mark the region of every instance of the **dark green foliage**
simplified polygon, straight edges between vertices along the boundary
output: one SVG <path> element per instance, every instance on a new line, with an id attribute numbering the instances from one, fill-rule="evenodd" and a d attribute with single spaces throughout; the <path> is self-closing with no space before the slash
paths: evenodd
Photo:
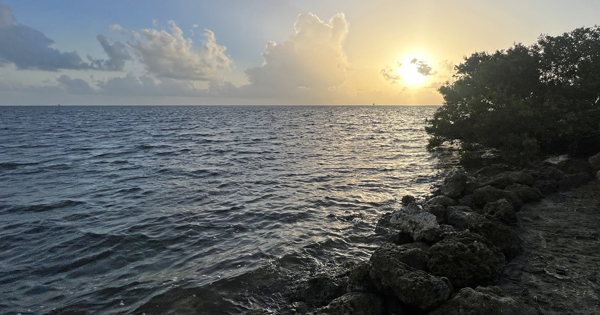
<path id="1" fill-rule="evenodd" d="M 580 28 L 560 36 L 541 36 L 536 44 L 529 46 L 517 44 L 507 50 L 496 51 L 492 54 L 481 52 L 475 53 L 456 66 L 453 80 L 439 88 L 446 102 L 435 114 L 426 129 L 431 135 L 430 144 L 434 146 L 446 142 L 458 141 L 466 151 L 475 147 L 495 149 L 505 158 L 520 161 L 529 160 L 541 153 L 573 153 L 578 143 L 589 141 L 589 137 L 597 137 L 600 132 L 600 27 Z"/>

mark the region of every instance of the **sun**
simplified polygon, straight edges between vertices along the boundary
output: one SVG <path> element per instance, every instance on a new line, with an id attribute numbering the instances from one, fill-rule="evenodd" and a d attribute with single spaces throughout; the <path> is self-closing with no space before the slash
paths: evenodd
<path id="1" fill-rule="evenodd" d="M 419 66 L 415 61 L 420 59 L 414 58 L 410 58 L 405 60 L 397 67 L 397 71 L 400 76 L 403 83 L 410 86 L 416 86 L 424 84 L 427 80 L 427 77 L 418 72 Z"/>

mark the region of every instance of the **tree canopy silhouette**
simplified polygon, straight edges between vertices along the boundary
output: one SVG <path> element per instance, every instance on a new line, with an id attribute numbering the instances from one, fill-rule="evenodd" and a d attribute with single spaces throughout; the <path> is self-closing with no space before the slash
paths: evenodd
<path id="1" fill-rule="evenodd" d="M 479 147 L 495 149 L 505 157 L 512 159 L 528 159 L 541 153 L 572 153 L 578 150 L 578 145 L 583 141 L 600 133 L 600 27 L 595 26 L 590 28 L 579 28 L 559 36 L 542 35 L 534 45 L 526 46 L 518 43 L 506 50 L 499 50 L 492 54 L 485 52 L 476 52 L 455 67 L 453 78 L 438 89 L 444 98 L 444 105 L 437 110 L 425 130 L 431 135 L 430 145 L 434 146 L 446 142 L 459 142 L 464 149 Z"/>

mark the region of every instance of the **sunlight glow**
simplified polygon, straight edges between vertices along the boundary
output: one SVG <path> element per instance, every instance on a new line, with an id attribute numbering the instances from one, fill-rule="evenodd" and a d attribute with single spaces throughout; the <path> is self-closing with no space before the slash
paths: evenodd
<path id="1" fill-rule="evenodd" d="M 418 86 L 423 84 L 427 81 L 427 77 L 423 75 L 418 72 L 418 65 L 410 62 L 415 58 L 410 58 L 403 60 L 403 61 L 400 67 L 397 67 L 398 74 L 399 74 L 403 83 L 409 86 Z"/>

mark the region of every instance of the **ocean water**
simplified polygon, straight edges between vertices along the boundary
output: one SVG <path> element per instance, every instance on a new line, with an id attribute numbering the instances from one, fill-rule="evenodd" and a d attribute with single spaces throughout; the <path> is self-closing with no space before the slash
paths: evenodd
<path id="1" fill-rule="evenodd" d="M 427 135 L 423 129 L 425 119 L 431 116 L 437 107 L 261 107 L 0 107 L 0 314 L 239 314 L 254 310 L 276 313 L 285 301 L 282 292 L 288 283 L 319 272 L 331 272 L 365 259 L 382 242 L 373 232 L 379 216 L 400 206 L 401 197 L 408 194 L 424 198 L 449 165 L 443 155 L 426 151 Z"/>

